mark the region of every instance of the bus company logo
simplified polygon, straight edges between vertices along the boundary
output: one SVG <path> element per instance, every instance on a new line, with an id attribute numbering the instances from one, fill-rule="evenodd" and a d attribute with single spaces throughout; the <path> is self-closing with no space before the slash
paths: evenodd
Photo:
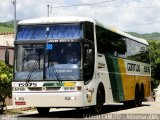
<path id="1" fill-rule="evenodd" d="M 139 64 L 131 63 L 127 63 L 127 70 L 130 72 L 139 72 L 150 73 L 150 67 L 148 66 L 142 66 L 144 65 L 140 66 Z"/>
<path id="2" fill-rule="evenodd" d="M 127 70 L 130 71 L 140 72 L 140 65 L 133 63 L 127 63 Z"/>
<path id="3" fill-rule="evenodd" d="M 150 67 L 146 66 L 144 66 L 144 72 L 150 73 Z"/>

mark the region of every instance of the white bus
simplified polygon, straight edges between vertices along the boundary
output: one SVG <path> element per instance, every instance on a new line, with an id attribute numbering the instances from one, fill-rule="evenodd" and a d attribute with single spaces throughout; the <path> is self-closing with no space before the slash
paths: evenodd
<path id="1" fill-rule="evenodd" d="M 150 96 L 151 89 L 150 78 L 150 64 L 148 44 L 146 40 L 136 38 L 116 29 L 109 28 L 91 18 L 81 17 L 50 17 L 46 18 L 42 18 L 19 21 L 17 33 L 15 40 L 15 53 L 14 76 L 12 84 L 13 90 L 13 103 L 15 106 L 36 107 L 39 113 L 48 113 L 51 107 L 58 108 L 64 107 L 69 108 L 74 108 L 89 107 L 97 113 L 101 113 L 104 104 L 116 102 L 124 103 L 125 105 L 140 106 L 145 98 Z"/>

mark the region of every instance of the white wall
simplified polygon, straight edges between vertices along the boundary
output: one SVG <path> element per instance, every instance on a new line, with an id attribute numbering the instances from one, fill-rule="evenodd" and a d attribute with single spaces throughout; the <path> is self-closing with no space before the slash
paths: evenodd
<path id="1" fill-rule="evenodd" d="M 155 89 L 156 93 L 156 102 L 160 102 L 160 84 L 156 90 Z"/>
<path id="2" fill-rule="evenodd" d="M 14 46 L 14 34 L 9 34 L 7 35 L 0 35 L 0 46 Z"/>

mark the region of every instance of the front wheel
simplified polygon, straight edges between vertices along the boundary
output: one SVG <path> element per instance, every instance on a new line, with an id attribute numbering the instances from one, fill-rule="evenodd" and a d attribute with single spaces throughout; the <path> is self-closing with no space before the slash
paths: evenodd
<path id="1" fill-rule="evenodd" d="M 99 114 L 102 112 L 103 107 L 103 103 L 104 103 L 102 94 L 101 90 L 98 90 L 97 93 L 96 101 L 96 105 L 92 107 L 91 108 L 94 113 Z"/>
<path id="2" fill-rule="evenodd" d="M 45 107 L 37 107 L 37 110 L 39 114 L 48 114 L 50 109 L 51 108 Z"/>

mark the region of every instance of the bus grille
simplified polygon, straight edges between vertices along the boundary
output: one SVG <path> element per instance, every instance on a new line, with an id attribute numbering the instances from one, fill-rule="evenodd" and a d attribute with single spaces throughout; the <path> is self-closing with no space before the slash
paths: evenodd
<path id="1" fill-rule="evenodd" d="M 42 91 L 42 87 L 28 87 L 28 90 L 33 91 Z"/>
<path id="2" fill-rule="evenodd" d="M 46 87 L 46 91 L 50 91 L 59 90 L 61 88 L 59 87 Z"/>

